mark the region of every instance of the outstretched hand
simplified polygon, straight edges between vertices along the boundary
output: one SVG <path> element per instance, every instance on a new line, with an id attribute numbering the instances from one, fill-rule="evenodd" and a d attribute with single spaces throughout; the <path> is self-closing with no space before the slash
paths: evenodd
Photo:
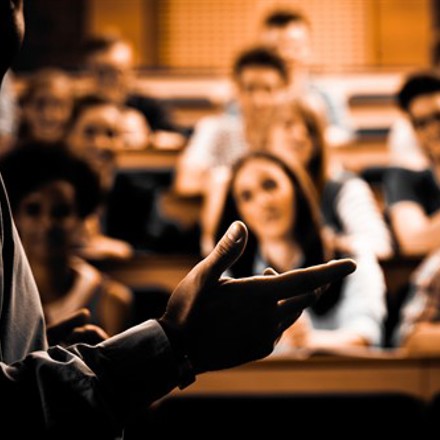
<path id="1" fill-rule="evenodd" d="M 356 265 L 351 259 L 345 259 L 277 275 L 270 274 L 238 279 L 225 278 L 221 275 L 237 260 L 246 246 L 247 238 L 247 226 L 238 221 L 233 223 L 211 253 L 191 270 L 176 288 L 171 296 L 164 314 L 159 320 L 169 335 L 173 334 L 183 347 L 193 364 L 196 373 L 227 368 L 265 357 L 271 353 L 275 344 L 285 329 L 298 319 L 302 311 L 316 300 L 328 284 L 354 272 Z"/>

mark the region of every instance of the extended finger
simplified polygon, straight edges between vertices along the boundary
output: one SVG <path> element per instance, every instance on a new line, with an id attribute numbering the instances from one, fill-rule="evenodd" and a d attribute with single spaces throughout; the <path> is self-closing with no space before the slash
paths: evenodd
<path id="1" fill-rule="evenodd" d="M 241 255 L 247 243 L 247 228 L 245 224 L 239 221 L 234 221 L 223 236 L 216 245 L 213 251 L 198 264 L 198 271 L 202 266 L 202 272 L 213 281 L 217 281 L 220 277 Z"/>
<path id="2" fill-rule="evenodd" d="M 245 278 L 235 282 L 246 285 L 241 288 L 247 290 L 253 295 L 260 295 L 267 299 L 278 300 L 291 298 L 306 293 L 315 291 L 318 288 L 323 288 L 331 283 L 340 279 L 352 273 L 356 268 L 355 262 L 351 259 L 346 258 L 327 263 L 313 266 L 305 269 L 299 269 L 272 276 L 268 275 Z"/>

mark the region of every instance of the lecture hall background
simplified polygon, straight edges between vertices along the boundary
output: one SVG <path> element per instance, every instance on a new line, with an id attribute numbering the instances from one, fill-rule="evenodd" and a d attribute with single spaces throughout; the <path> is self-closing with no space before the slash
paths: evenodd
<path id="1" fill-rule="evenodd" d="M 433 42 L 440 36 L 440 2 L 436 0 L 108 0 L 33 0 L 27 3 L 27 40 L 15 66 L 18 88 L 32 69 L 49 64 L 57 64 L 71 70 L 81 88 L 82 73 L 77 64 L 81 38 L 89 33 L 117 32 L 129 39 L 135 47 L 138 65 L 138 87 L 147 93 L 167 100 L 173 105 L 175 118 L 184 124 L 192 124 L 204 115 L 217 112 L 230 96 L 229 67 L 235 53 L 255 38 L 257 25 L 264 12 L 275 6 L 298 6 L 312 19 L 313 56 L 312 71 L 317 81 L 341 91 L 349 99 L 351 116 L 360 136 L 354 144 L 339 149 L 331 153 L 354 171 L 379 168 L 389 162 L 385 142 L 387 131 L 398 111 L 394 101 L 394 94 L 406 73 L 431 66 Z M 437 397 L 440 390 L 440 358 L 408 358 L 397 355 L 353 356 L 344 353 L 339 356 L 318 356 L 311 359 L 283 359 L 252 364 L 230 371 L 208 374 L 183 393 L 159 402 L 152 412 L 150 426 L 157 426 L 164 432 L 177 422 L 184 433 L 203 432 L 192 415 L 202 413 L 211 430 L 232 433 L 235 428 L 249 434 L 267 428 L 275 432 L 307 424 L 309 432 L 346 433 L 348 420 L 357 422 L 357 432 L 382 423 L 390 434 L 407 432 L 411 429 L 422 434 L 428 415 L 439 416 Z M 170 290 L 194 263 L 196 258 L 179 255 L 146 255 L 143 260 L 101 266 L 139 291 L 147 284 L 158 284 Z M 150 151 L 144 155 L 121 157 L 121 167 L 138 167 L 155 172 L 173 167 L 178 151 Z M 406 281 L 415 261 L 385 262 L 387 280 L 391 292 L 397 291 Z M 197 207 L 174 200 L 168 194 L 169 210 L 183 222 L 197 215 Z M 144 423 L 147 414 L 134 420 L 132 432 L 149 432 Z"/>

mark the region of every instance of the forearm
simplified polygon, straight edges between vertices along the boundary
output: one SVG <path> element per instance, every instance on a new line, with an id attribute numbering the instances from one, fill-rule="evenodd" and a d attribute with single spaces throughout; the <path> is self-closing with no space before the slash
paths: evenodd
<path id="1" fill-rule="evenodd" d="M 356 333 L 345 330 L 313 330 L 309 335 L 307 339 L 307 348 L 314 350 L 339 349 L 349 347 L 361 347 L 370 345 L 366 339 L 360 335 Z"/>
<path id="2" fill-rule="evenodd" d="M 427 219 L 427 221 L 422 224 L 412 225 L 403 218 L 399 221 L 395 221 L 396 226 L 395 229 L 401 252 L 406 255 L 424 255 L 433 251 L 440 247 L 440 212 Z"/>
<path id="3" fill-rule="evenodd" d="M 203 194 L 206 181 L 206 171 L 200 167 L 194 166 L 186 161 L 181 161 L 178 166 L 176 171 L 176 175 L 174 183 L 174 187 L 176 192 L 180 195 L 189 197 L 198 196 Z"/>
<path id="4" fill-rule="evenodd" d="M 79 344 L 66 349 L 55 347 L 46 352 L 34 352 L 21 361 L 11 366 L 1 364 L 0 376 L 2 400 L 10 403 L 3 414 L 6 422 L 14 419 L 13 415 L 18 413 L 29 418 L 35 431 L 60 433 L 74 430 L 86 432 L 104 430 L 115 432 L 122 427 L 129 415 L 146 408 L 154 401 L 163 396 L 176 386 L 178 381 L 177 367 L 167 338 L 160 325 L 155 321 L 148 321 L 94 346 Z M 76 415 L 72 423 L 72 414 Z M 42 408 L 40 412 L 35 408 Z"/>

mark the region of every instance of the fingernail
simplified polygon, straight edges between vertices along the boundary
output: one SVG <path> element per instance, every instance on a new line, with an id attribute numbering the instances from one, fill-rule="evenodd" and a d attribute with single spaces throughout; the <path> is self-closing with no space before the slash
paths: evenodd
<path id="1" fill-rule="evenodd" d="M 234 222 L 229 228 L 227 232 L 227 235 L 229 239 L 236 243 L 238 243 L 242 240 L 243 236 L 242 233 L 242 229 L 239 224 L 240 223 Z"/>

